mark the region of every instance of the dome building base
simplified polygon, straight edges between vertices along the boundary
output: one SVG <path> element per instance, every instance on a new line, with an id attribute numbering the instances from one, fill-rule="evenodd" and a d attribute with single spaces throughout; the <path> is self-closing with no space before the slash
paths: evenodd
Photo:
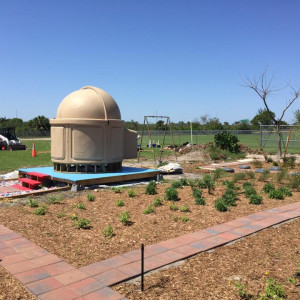
<path id="1" fill-rule="evenodd" d="M 81 164 L 83 163 L 78 164 L 58 163 L 54 163 L 54 171 L 58 172 L 69 173 L 101 173 L 114 172 L 122 170 L 122 162 L 113 162 L 115 163 L 111 163 L 103 164 L 105 163 L 99 164 Z"/>

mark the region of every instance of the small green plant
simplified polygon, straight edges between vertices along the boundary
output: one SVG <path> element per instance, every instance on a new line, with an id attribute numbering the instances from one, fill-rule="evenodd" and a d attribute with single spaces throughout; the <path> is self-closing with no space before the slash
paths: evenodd
<path id="1" fill-rule="evenodd" d="M 154 207 L 157 207 L 162 205 L 162 200 L 161 202 L 160 198 L 155 198 L 153 202 Z"/>
<path id="2" fill-rule="evenodd" d="M 56 217 L 57 215 L 57 218 L 61 218 L 65 216 L 63 213 L 57 213 Z"/>
<path id="3" fill-rule="evenodd" d="M 237 186 L 236 186 L 234 181 L 224 180 L 222 184 L 228 188 L 236 190 L 237 188 L 238 190 Z"/>
<path id="4" fill-rule="evenodd" d="M 176 216 L 174 216 L 172 217 L 174 222 L 177 222 L 178 221 L 178 217 Z"/>
<path id="5" fill-rule="evenodd" d="M 158 194 L 157 193 L 156 182 L 154 181 L 152 181 L 148 183 L 147 188 L 146 186 L 145 194 L 152 195 Z"/>
<path id="6" fill-rule="evenodd" d="M 132 198 L 137 196 L 137 192 L 133 190 L 128 190 L 128 196 Z"/>
<path id="7" fill-rule="evenodd" d="M 85 205 L 83 203 L 79 203 L 74 206 L 74 207 L 79 209 L 83 209 L 81 210 L 85 209 Z"/>
<path id="8" fill-rule="evenodd" d="M 265 293 L 261 295 L 259 299 L 261 300 L 274 299 L 281 299 L 286 298 L 286 294 L 284 290 L 284 286 L 282 285 L 278 285 L 275 279 L 269 278 L 268 278 L 266 282 L 266 284 Z"/>
<path id="9" fill-rule="evenodd" d="M 49 197 L 48 198 L 47 203 L 52 204 L 60 204 L 62 199 L 63 199 L 63 198 L 62 194 L 57 194 L 59 195 L 52 195 Z"/>
<path id="10" fill-rule="evenodd" d="M 196 205 L 205 205 L 206 203 L 205 199 L 202 196 L 202 190 L 196 189 L 193 190 L 193 195 L 195 200 L 194 201 Z"/>
<path id="11" fill-rule="evenodd" d="M 213 181 L 211 176 L 207 174 L 206 174 L 203 179 L 203 182 L 205 186 L 208 190 L 208 192 L 210 195 L 215 188 L 215 182 Z"/>
<path id="12" fill-rule="evenodd" d="M 166 200 L 177 201 L 179 200 L 178 196 L 178 192 L 176 188 L 170 187 L 166 189 L 165 192 L 165 198 Z"/>
<path id="13" fill-rule="evenodd" d="M 87 197 L 88 201 L 92 202 L 95 201 L 95 195 L 89 194 L 87 194 Z"/>
<path id="14" fill-rule="evenodd" d="M 278 190 L 282 192 L 284 196 L 285 196 L 289 197 L 293 195 L 292 194 L 291 190 L 287 187 L 283 187 L 285 186 L 281 187 L 278 189 Z"/>
<path id="15" fill-rule="evenodd" d="M 228 209 L 227 205 L 226 205 L 224 200 L 222 198 L 218 198 L 215 203 L 215 207 L 218 211 L 222 212 L 226 212 Z"/>
<path id="16" fill-rule="evenodd" d="M 128 212 L 126 210 L 125 212 L 121 212 L 118 216 L 119 220 L 121 221 L 123 225 L 128 225 L 130 222 L 130 216 Z"/>
<path id="17" fill-rule="evenodd" d="M 120 207 L 124 206 L 124 201 L 120 199 L 119 198 L 116 202 L 116 206 Z"/>
<path id="18" fill-rule="evenodd" d="M 292 177 L 288 184 L 290 188 L 299 190 L 300 184 L 300 175 L 295 175 L 297 176 L 290 176 Z"/>
<path id="19" fill-rule="evenodd" d="M 245 284 L 243 284 L 239 281 L 235 282 L 234 284 L 237 289 L 237 292 L 240 298 L 243 299 L 249 300 L 253 298 L 253 294 L 252 296 L 249 292 L 245 291 Z"/>
<path id="20" fill-rule="evenodd" d="M 249 187 L 244 188 L 244 192 L 246 197 L 249 198 L 250 198 L 251 195 L 256 195 L 257 193 L 257 192 L 253 186 L 249 186 Z"/>
<path id="21" fill-rule="evenodd" d="M 239 173 L 234 174 L 233 181 L 235 183 L 239 181 L 247 179 L 246 178 L 246 174 L 241 172 Z"/>
<path id="22" fill-rule="evenodd" d="M 287 279 L 288 282 L 294 285 L 296 284 L 296 280 L 294 278 L 290 277 Z"/>
<path id="23" fill-rule="evenodd" d="M 283 179 L 287 176 L 288 172 L 289 171 L 285 168 L 281 169 L 276 175 L 276 181 L 277 183 L 281 183 Z"/>
<path id="24" fill-rule="evenodd" d="M 261 174 L 258 179 L 258 181 L 265 181 L 269 178 L 270 174 L 270 171 L 268 170 L 264 170 Z"/>
<path id="25" fill-rule="evenodd" d="M 110 238 L 114 236 L 115 235 L 114 232 L 113 227 L 110 225 L 109 225 L 103 230 L 103 234 L 105 237 L 109 237 Z"/>
<path id="26" fill-rule="evenodd" d="M 35 215 L 40 215 L 38 216 L 42 215 L 45 215 L 46 213 L 46 207 L 44 206 L 40 206 L 42 207 L 38 207 L 34 212 Z"/>
<path id="27" fill-rule="evenodd" d="M 116 193 L 121 193 L 121 189 L 116 187 L 112 187 L 112 190 Z"/>
<path id="28" fill-rule="evenodd" d="M 179 208 L 180 212 L 190 212 L 190 210 L 188 204 L 185 205 Z"/>
<path id="29" fill-rule="evenodd" d="M 273 166 L 278 166 L 278 163 L 274 161 L 272 163 Z"/>
<path id="30" fill-rule="evenodd" d="M 190 219 L 187 217 L 183 217 L 182 216 L 181 221 L 185 223 L 189 221 Z"/>
<path id="31" fill-rule="evenodd" d="M 194 203 L 197 205 L 206 205 L 206 202 L 204 198 L 202 197 L 198 198 L 195 198 Z"/>
<path id="32" fill-rule="evenodd" d="M 220 168 L 218 168 L 212 172 L 212 179 L 214 182 L 221 178 L 225 173 L 225 171 Z"/>
<path id="33" fill-rule="evenodd" d="M 179 206 L 175 205 L 176 204 L 172 204 L 169 206 L 170 210 L 175 211 L 179 210 Z"/>
<path id="34" fill-rule="evenodd" d="M 255 173 L 252 171 L 248 171 L 250 172 L 246 172 L 248 173 L 246 174 L 248 178 L 253 180 L 254 178 L 255 180 Z"/>
<path id="35" fill-rule="evenodd" d="M 251 204 L 258 205 L 262 204 L 263 200 L 262 202 L 262 198 L 261 196 L 256 194 L 252 194 L 249 198 L 249 203 Z"/>
<path id="36" fill-rule="evenodd" d="M 252 163 L 252 165 L 256 168 L 262 168 L 262 162 L 257 160 L 254 160 Z"/>
<path id="37" fill-rule="evenodd" d="M 70 219 L 74 221 L 79 219 L 78 218 L 78 217 L 75 213 L 71 215 L 70 218 Z"/>
<path id="38" fill-rule="evenodd" d="M 243 184 L 243 188 L 245 189 L 249 187 L 253 187 L 253 184 L 252 183 L 247 181 L 248 182 L 244 182 Z"/>
<path id="39" fill-rule="evenodd" d="M 89 229 L 91 227 L 90 222 L 91 224 L 90 220 L 82 218 L 79 218 L 78 220 L 74 222 L 74 226 L 79 229 L 81 228 L 82 229 Z"/>
<path id="40" fill-rule="evenodd" d="M 294 168 L 295 166 L 296 157 L 294 156 L 290 156 L 288 157 L 284 157 L 283 160 L 283 166 L 286 167 Z"/>
<path id="41" fill-rule="evenodd" d="M 149 205 L 148 205 L 147 209 L 143 210 L 143 214 L 149 214 L 153 212 L 154 212 L 153 206 L 151 204 Z"/>
<path id="42" fill-rule="evenodd" d="M 188 186 L 189 184 L 187 179 L 185 178 L 180 178 L 179 181 L 182 186 Z"/>
<path id="43" fill-rule="evenodd" d="M 284 199 L 284 194 L 282 190 L 279 189 L 277 190 L 270 191 L 269 196 L 271 199 L 275 199 L 282 200 Z"/>
<path id="44" fill-rule="evenodd" d="M 171 185 L 171 187 L 176 188 L 176 189 L 179 188 L 183 188 L 183 186 L 181 182 L 179 181 L 173 181 Z"/>
<path id="45" fill-rule="evenodd" d="M 35 200 L 29 199 L 29 206 L 33 208 L 34 208 L 39 206 L 37 201 Z"/>
<path id="46" fill-rule="evenodd" d="M 263 188 L 262 191 L 265 193 L 269 193 L 274 190 L 275 190 L 275 186 L 271 183 L 266 183 Z"/>
<path id="47" fill-rule="evenodd" d="M 235 190 L 231 188 L 227 188 L 225 192 L 222 196 L 221 198 L 222 198 L 224 202 L 227 207 L 232 206 L 236 206 L 237 194 Z"/>

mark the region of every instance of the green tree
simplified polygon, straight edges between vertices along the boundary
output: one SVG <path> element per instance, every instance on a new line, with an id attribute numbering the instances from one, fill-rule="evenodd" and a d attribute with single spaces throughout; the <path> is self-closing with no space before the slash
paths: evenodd
<path id="1" fill-rule="evenodd" d="M 257 114 L 255 116 L 251 121 L 251 124 L 257 128 L 259 128 L 260 125 L 274 125 L 274 123 L 275 113 L 271 111 L 268 112 L 266 108 L 264 109 L 259 109 Z"/>
<path id="2" fill-rule="evenodd" d="M 294 112 L 295 122 L 294 124 L 296 125 L 300 125 L 300 110 L 299 109 Z"/>
<path id="3" fill-rule="evenodd" d="M 50 130 L 50 126 L 49 119 L 44 116 L 38 116 L 33 119 L 29 121 L 28 122 L 29 127 L 35 130 L 40 131 L 48 131 Z"/>

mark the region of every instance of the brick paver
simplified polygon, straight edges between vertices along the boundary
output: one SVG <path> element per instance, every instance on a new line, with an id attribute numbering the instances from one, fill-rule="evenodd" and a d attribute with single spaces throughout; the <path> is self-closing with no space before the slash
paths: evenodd
<path id="1" fill-rule="evenodd" d="M 0 224 L 0 265 L 13 275 L 31 291 L 38 299 L 45 300 L 59 299 L 64 300 L 91 300 L 96 299 L 126 300 L 123 296 L 108 287 L 110 286 L 140 275 L 141 265 L 141 250 L 135 250 L 98 262 L 77 269 L 67 263 L 57 256 L 52 254 L 27 240 L 20 235 Z M 145 247 L 145 272 L 147 272 L 189 257 L 204 251 L 218 247 L 285 221 L 300 217 L 300 202 L 267 210 L 205 229 Z"/>

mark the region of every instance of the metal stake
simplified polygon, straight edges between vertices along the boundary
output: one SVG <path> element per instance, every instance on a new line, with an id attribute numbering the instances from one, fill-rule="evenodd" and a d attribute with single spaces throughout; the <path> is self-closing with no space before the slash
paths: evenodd
<path id="1" fill-rule="evenodd" d="M 144 244 L 141 244 L 141 291 L 144 291 Z"/>

